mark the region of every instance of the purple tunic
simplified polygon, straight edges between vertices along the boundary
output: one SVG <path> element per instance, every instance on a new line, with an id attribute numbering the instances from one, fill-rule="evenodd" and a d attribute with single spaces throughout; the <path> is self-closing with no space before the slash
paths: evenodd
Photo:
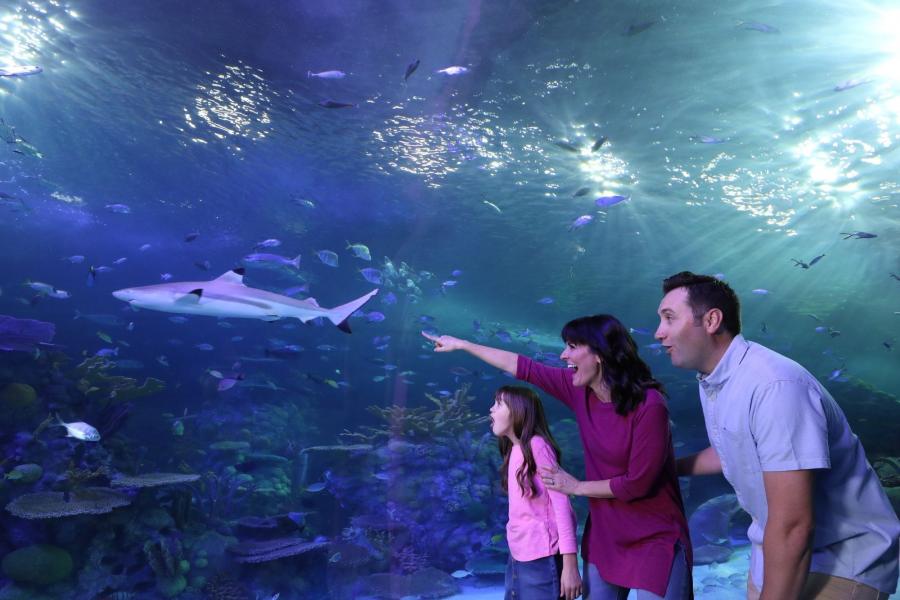
<path id="1" fill-rule="evenodd" d="M 657 390 L 648 389 L 645 401 L 626 416 L 617 415 L 614 403 L 602 403 L 589 388 L 574 387 L 569 369 L 548 367 L 519 355 L 516 378 L 538 386 L 574 411 L 584 449 L 586 480 L 609 480 L 614 499 L 589 498 L 589 515 L 582 542 L 582 557 L 596 566 L 602 578 L 609 583 L 629 588 L 644 589 L 660 596 L 665 596 L 677 541 L 684 547 L 689 571 L 693 562 L 687 522 L 677 478 L 667 405 L 664 397 Z"/>

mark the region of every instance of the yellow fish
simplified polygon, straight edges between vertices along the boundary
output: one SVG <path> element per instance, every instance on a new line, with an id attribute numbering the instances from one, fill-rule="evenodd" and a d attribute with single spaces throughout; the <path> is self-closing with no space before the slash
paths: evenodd
<path id="1" fill-rule="evenodd" d="M 111 336 L 110 336 L 104 332 L 100 331 L 97 332 L 97 337 L 104 341 L 105 342 L 109 343 L 113 343 Z"/>

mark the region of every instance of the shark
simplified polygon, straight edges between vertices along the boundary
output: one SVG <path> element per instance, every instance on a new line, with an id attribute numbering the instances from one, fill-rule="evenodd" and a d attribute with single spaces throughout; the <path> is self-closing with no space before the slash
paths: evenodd
<path id="1" fill-rule="evenodd" d="M 257 319 L 265 321 L 275 321 L 286 318 L 295 318 L 304 323 L 324 316 L 344 332 L 351 333 L 347 320 L 351 314 L 368 302 L 379 290 L 375 289 L 356 299 L 333 308 L 322 308 L 313 297 L 301 300 L 260 289 L 246 286 L 243 282 L 245 268 L 233 269 L 212 280 L 175 282 L 121 289 L 113 292 L 113 296 L 133 307 L 182 314 Z"/>

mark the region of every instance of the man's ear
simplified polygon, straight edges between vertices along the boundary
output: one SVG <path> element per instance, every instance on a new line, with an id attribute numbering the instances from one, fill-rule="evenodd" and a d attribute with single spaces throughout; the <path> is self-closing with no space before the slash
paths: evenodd
<path id="1" fill-rule="evenodd" d="M 714 308 L 706 312 L 702 321 L 704 327 L 708 334 L 715 335 L 720 329 L 723 322 L 723 314 L 721 310 L 722 309 Z"/>

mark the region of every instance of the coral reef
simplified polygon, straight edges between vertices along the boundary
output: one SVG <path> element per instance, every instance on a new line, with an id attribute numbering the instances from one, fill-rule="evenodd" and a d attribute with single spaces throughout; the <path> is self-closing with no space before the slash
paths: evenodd
<path id="1" fill-rule="evenodd" d="M 247 589 L 238 581 L 229 574 L 225 573 L 221 573 L 209 580 L 203 588 L 203 590 L 209 600 L 252 600 L 252 597 Z"/>
<path id="2" fill-rule="evenodd" d="M 294 537 L 284 538 L 260 541 L 245 541 L 228 548 L 228 551 L 236 555 L 235 560 L 242 563 L 262 563 L 303 554 L 328 547 L 328 542 L 322 541 L 312 541 Z"/>
<path id="3" fill-rule="evenodd" d="M 190 483 L 194 482 L 200 479 L 201 475 L 197 474 L 167 473 L 160 472 L 156 473 L 148 473 L 132 476 L 122 475 L 118 475 L 113 478 L 111 482 L 111 487 L 116 488 L 143 488 Z"/>
<path id="4" fill-rule="evenodd" d="M 73 566 L 72 556 L 64 549 L 50 544 L 35 544 L 13 551 L 5 556 L 2 563 L 2 569 L 5 576 L 19 583 L 28 583 L 43 586 L 49 585 L 68 578 L 72 574 Z"/>
<path id="5" fill-rule="evenodd" d="M 77 389 L 87 396 L 95 395 L 121 402 L 129 401 L 144 396 L 155 394 L 165 389 L 165 382 L 148 376 L 139 387 L 135 379 L 118 375 L 110 375 L 107 371 L 115 366 L 115 363 L 101 356 L 93 356 L 86 359 L 75 368 L 73 375 L 77 381 Z"/>
<path id="6" fill-rule="evenodd" d="M 163 596 L 171 598 L 181 593 L 187 586 L 185 575 L 190 569 L 190 564 L 182 558 L 182 544 L 174 537 L 161 536 L 156 539 L 145 542 L 143 550 L 148 563 L 156 576 L 156 588 Z"/>
<path id="7" fill-rule="evenodd" d="M 0 390 L 0 429 L 12 429 L 24 426 L 32 426 L 42 414 L 42 408 L 38 401 L 36 392 L 32 386 L 25 383 L 9 383 Z"/>
<path id="8" fill-rule="evenodd" d="M 40 492 L 25 494 L 16 498 L 6 506 L 6 510 L 18 517 L 26 519 L 47 519 L 89 514 L 102 514 L 110 512 L 114 509 L 129 505 L 131 500 L 128 496 L 111 489 L 99 487 L 90 487 L 72 491 L 67 501 L 65 492 Z"/>

